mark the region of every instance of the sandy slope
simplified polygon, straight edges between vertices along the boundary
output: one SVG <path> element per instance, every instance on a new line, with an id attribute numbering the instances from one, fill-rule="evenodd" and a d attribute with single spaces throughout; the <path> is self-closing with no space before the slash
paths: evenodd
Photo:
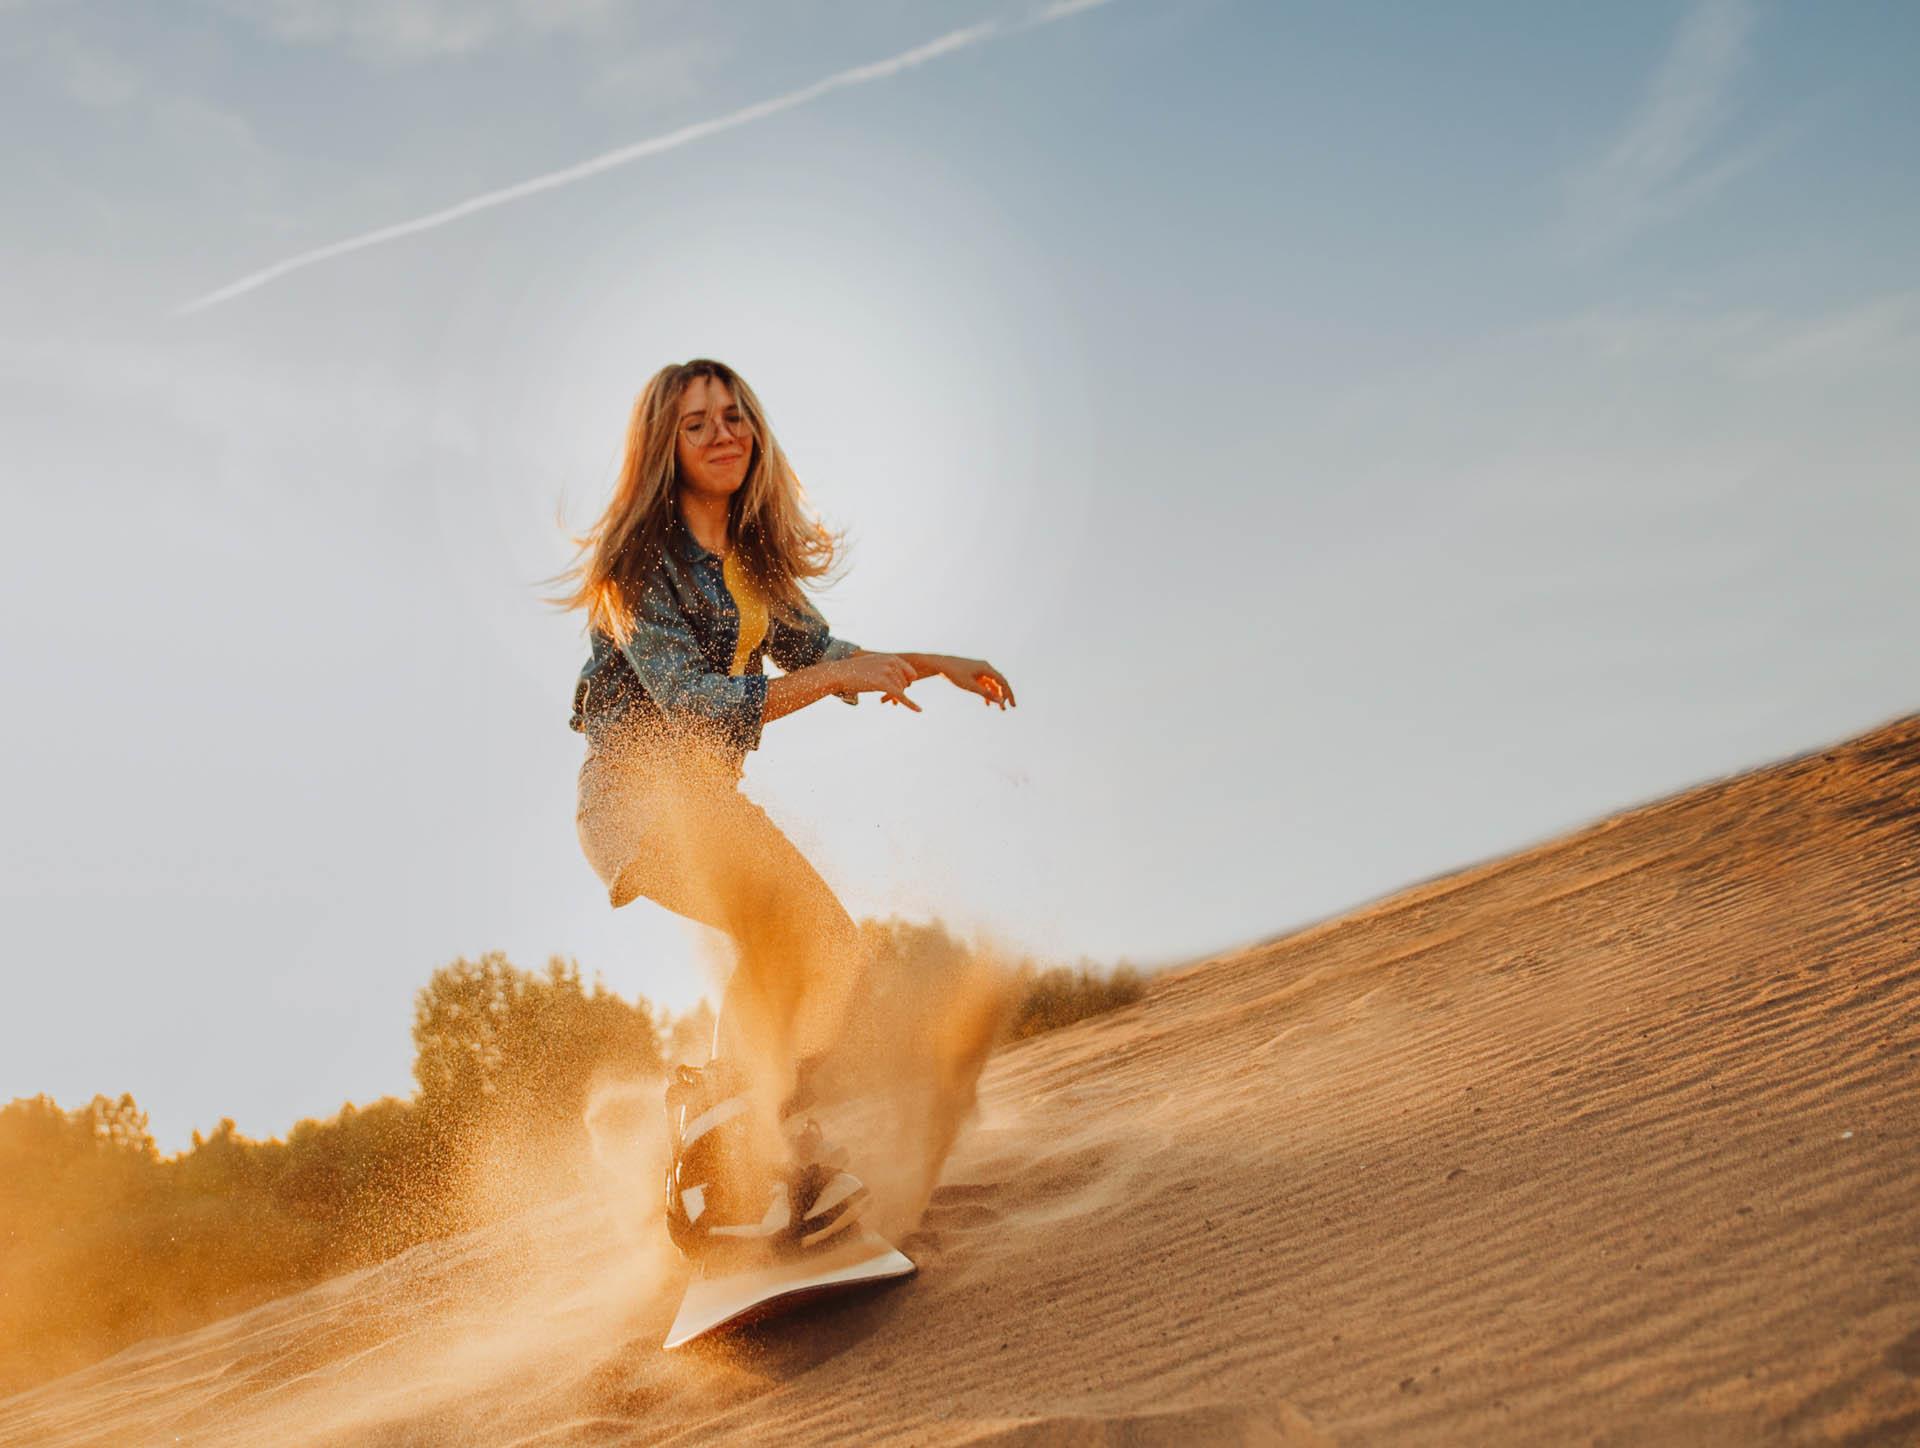
<path id="1" fill-rule="evenodd" d="M 674 1265 L 620 1195 L 573 1201 L 502 1231 L 437 1245 L 181 1338 L 153 1342 L 0 1405 L 0 1439 L 10 1442 L 540 1443 L 765 1441 L 1103 1443 L 1920 1441 L 1920 718 L 1827 752 L 1685 795 L 1266 946 L 1163 978 L 1138 1006 L 1005 1052 L 986 1073 L 982 1117 L 963 1140 L 914 1240 L 921 1277 L 718 1350 L 666 1359 L 652 1350 L 671 1312 Z"/>

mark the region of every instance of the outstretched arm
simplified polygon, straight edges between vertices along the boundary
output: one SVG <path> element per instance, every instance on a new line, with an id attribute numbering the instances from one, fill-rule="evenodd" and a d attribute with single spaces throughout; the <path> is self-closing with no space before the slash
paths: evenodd
<path id="1" fill-rule="evenodd" d="M 802 667 L 769 681 L 763 718 L 768 721 L 804 707 L 832 693 L 850 701 L 861 692 L 879 692 L 889 701 L 919 711 L 904 692 L 917 676 L 912 665 L 898 655 L 874 653 L 858 648 L 843 656 Z"/>
<path id="2" fill-rule="evenodd" d="M 984 703 L 1004 709 L 1016 703 L 1011 686 L 1003 675 L 987 661 L 956 656 L 904 652 L 898 655 L 913 668 L 915 679 L 938 676 L 947 678 L 958 687 L 982 697 Z"/>
<path id="3" fill-rule="evenodd" d="M 864 692 L 879 692 L 887 701 L 920 712 L 906 693 L 907 686 L 922 678 L 940 676 L 981 697 L 984 703 L 1005 708 L 1015 704 L 1013 692 L 1005 677 L 987 661 L 951 656 L 914 653 L 889 654 L 857 649 L 846 656 L 800 668 L 768 681 L 763 718 L 766 722 L 798 710 L 830 694 L 844 696 Z"/>
<path id="4" fill-rule="evenodd" d="M 888 701 L 919 711 L 903 691 L 918 679 L 941 676 L 1003 710 L 1016 702 L 1006 677 L 984 660 L 928 653 L 874 653 L 831 635 L 825 620 L 809 602 L 793 618 L 777 612 L 770 621 L 768 652 L 786 675 L 771 682 L 764 719 L 780 717 L 832 693 L 851 703 L 859 692 L 880 692 Z"/>

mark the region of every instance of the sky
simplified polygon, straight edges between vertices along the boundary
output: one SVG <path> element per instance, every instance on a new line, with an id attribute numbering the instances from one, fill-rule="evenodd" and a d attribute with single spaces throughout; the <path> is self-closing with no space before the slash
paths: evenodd
<path id="1" fill-rule="evenodd" d="M 816 600 L 838 634 L 869 647 L 984 656 L 1012 679 L 1020 707 L 996 712 L 934 680 L 914 687 L 924 713 L 824 703 L 770 725 L 744 781 L 859 915 L 924 919 L 1041 962 L 1199 960 L 1694 784 L 1833 742 L 1919 707 L 1920 379 L 1920 10 L 1719 0 L 1627 6 L 1124 0 L 1066 3 L 603 0 L 7 0 L 0 4 L 0 429 L 5 943 L 0 1097 L 133 1092 L 169 1151 L 228 1116 L 255 1136 L 409 1087 L 411 998 L 438 966 L 498 949 L 526 968 L 556 957 L 677 1012 L 712 988 L 713 939 L 645 901 L 614 912 L 580 852 L 572 814 L 583 739 L 566 728 L 582 622 L 540 601 L 608 497 L 631 399 L 663 363 L 715 355 L 746 375 L 825 521 L 849 535 L 848 571 Z"/>

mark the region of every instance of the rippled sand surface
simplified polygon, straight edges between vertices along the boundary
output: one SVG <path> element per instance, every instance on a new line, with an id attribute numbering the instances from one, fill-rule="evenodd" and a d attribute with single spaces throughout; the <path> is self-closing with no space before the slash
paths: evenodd
<path id="1" fill-rule="evenodd" d="M 639 1185 L 618 1183 L 492 1231 L 426 1248 L 0 1402 L 0 1440 L 10 1443 L 535 1444 L 789 1442 L 1063 1444 L 1920 1442 L 1920 718 L 1825 752 L 1697 790 L 1276 942 L 1160 978 L 1140 1004 L 1003 1052 L 981 1080 L 981 1105 L 906 1247 L 923 1266 L 916 1279 L 672 1358 L 655 1350 L 677 1299 L 679 1266 L 650 1223 Z"/>

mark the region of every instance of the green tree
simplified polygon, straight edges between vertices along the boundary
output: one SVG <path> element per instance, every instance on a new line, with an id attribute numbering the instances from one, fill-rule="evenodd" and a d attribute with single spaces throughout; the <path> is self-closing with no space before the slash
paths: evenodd
<path id="1" fill-rule="evenodd" d="M 422 1106 L 441 1122 L 467 1122 L 515 1117 L 543 1122 L 578 1114 L 595 1079 L 602 1074 L 653 1073 L 661 1070 L 661 1042 L 651 1009 L 645 1002 L 628 1003 L 596 979 L 590 991 L 584 987 L 577 963 L 555 959 L 538 975 L 513 967 L 501 952 L 489 952 L 476 961 L 461 958 L 437 970 L 416 998 L 413 1038 L 416 1050 L 414 1073 Z"/>

